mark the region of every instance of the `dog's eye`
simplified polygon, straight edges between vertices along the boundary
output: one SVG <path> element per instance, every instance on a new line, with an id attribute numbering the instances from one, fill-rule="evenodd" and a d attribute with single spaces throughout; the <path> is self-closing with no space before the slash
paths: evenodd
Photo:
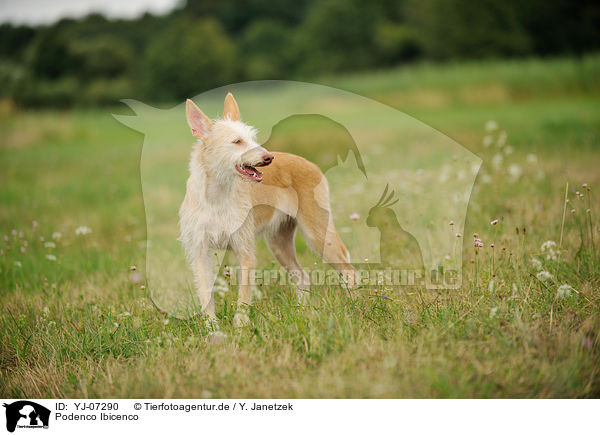
<path id="1" fill-rule="evenodd" d="M 234 144 L 238 144 L 238 145 L 242 143 L 242 139 L 237 139 L 233 141 Z"/>

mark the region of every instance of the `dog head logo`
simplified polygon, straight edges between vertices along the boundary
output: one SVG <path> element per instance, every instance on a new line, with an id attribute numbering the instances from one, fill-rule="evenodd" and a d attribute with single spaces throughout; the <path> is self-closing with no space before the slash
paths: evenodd
<path id="1" fill-rule="evenodd" d="M 16 428 L 48 428 L 51 411 L 43 406 L 31 401 L 22 400 L 8 404 L 4 404 L 6 416 L 6 427 L 9 432 L 14 432 Z"/>
<path id="2" fill-rule="evenodd" d="M 182 104 L 168 110 L 160 110 L 132 100 L 124 100 L 137 116 L 114 115 L 120 122 L 144 134 L 140 168 L 147 227 L 146 275 L 152 299 L 159 308 L 175 316 L 184 317 L 198 313 L 198 303 L 192 301 L 195 293 L 193 279 L 180 243 L 178 211 L 184 197 L 189 170 L 192 135 L 197 137 L 216 124 L 236 121 L 241 114 L 235 100 L 223 103 L 224 96 L 232 91 L 240 105 L 244 123 L 256 129 L 240 131 L 229 142 L 239 139 L 250 144 L 255 151 L 243 157 L 242 149 L 232 144 L 230 153 L 211 150 L 214 155 L 207 168 L 220 171 L 223 166 L 252 181 L 261 181 L 260 169 L 264 157 L 276 151 L 289 152 L 286 143 L 298 136 L 310 137 L 313 126 L 309 117 L 319 116 L 328 119 L 345 131 L 350 140 L 347 146 L 340 148 L 336 142 L 323 142 L 314 152 L 324 156 L 324 161 L 315 161 L 327 179 L 334 223 L 343 242 L 350 252 L 353 264 L 389 264 L 401 268 L 419 264 L 423 271 L 427 288 L 458 288 L 461 283 L 463 228 L 472 187 L 482 160 L 445 135 L 398 110 L 368 98 L 337 89 L 307 83 L 279 82 L 248 82 L 209 91 L 193 98 L 193 103 Z M 272 132 L 294 119 L 306 119 L 289 127 L 280 149 L 271 147 Z M 216 268 L 223 265 L 224 251 L 214 251 Z M 452 280 L 448 282 L 443 279 L 445 272 L 452 272 Z"/>

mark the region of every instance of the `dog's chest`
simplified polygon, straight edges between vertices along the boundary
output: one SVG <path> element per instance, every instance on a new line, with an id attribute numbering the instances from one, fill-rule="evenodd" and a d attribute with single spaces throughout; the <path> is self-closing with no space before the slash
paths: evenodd
<path id="1" fill-rule="evenodd" d="M 226 249 L 231 239 L 236 237 L 239 232 L 248 224 L 250 209 L 249 205 L 243 204 L 225 204 L 201 207 L 200 214 L 197 224 L 197 230 L 203 233 L 206 240 L 212 248 Z"/>

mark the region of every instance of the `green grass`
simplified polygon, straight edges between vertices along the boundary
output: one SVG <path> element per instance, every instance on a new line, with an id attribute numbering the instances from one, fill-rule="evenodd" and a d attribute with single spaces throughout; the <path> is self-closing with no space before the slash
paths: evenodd
<path id="1" fill-rule="evenodd" d="M 143 137 L 115 121 L 107 110 L 73 111 L 19 111 L 4 103 L 0 120 L 0 238 L 0 271 L 0 397 L 598 397 L 600 393 L 600 275 L 597 189 L 600 185 L 600 61 L 597 55 L 576 62 L 568 59 L 420 66 L 324 81 L 395 106 L 455 139 L 484 160 L 468 209 L 464 238 L 462 289 L 449 291 L 366 286 L 353 304 L 335 287 L 316 289 L 309 307 L 298 308 L 289 285 L 269 285 L 262 289 L 265 296 L 251 311 L 252 326 L 237 331 L 231 327 L 237 292 L 229 291 L 216 301 L 226 341 L 212 345 L 200 319 L 179 320 L 160 313 L 129 268 L 133 264 L 144 275 L 146 229 L 139 168 Z M 325 120 L 314 118 L 299 125 L 294 119 L 281 124 L 270 141 L 276 148 L 291 150 L 319 163 L 329 158 L 327 150 L 349 139 L 344 131 Z M 512 153 L 483 145 L 486 121 L 494 119 L 507 134 Z M 299 237 L 297 244 L 301 262 L 308 267 L 316 259 Z M 259 245 L 259 267 L 271 269 L 273 260 L 263 244 Z M 540 248 L 546 240 L 561 241 L 555 260 Z M 541 282 L 531 259 L 536 258 L 554 278 Z M 471 234 L 478 233 L 486 245 L 475 254 Z M 574 289 L 569 296 L 560 296 L 557 288 L 566 283 Z M 510 165 L 518 165 L 523 174 L 511 181 Z M 569 200 L 563 225 L 565 184 L 569 182 Z M 91 235 L 75 235 L 79 226 L 91 227 Z M 504 155 L 501 165 L 492 164 L 497 153 Z"/>

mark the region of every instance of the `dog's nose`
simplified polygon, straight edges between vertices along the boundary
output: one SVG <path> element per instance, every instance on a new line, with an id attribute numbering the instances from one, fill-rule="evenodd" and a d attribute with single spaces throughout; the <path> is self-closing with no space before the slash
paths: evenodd
<path id="1" fill-rule="evenodd" d="M 265 166 L 270 164 L 273 161 L 274 157 L 272 154 L 265 154 L 263 157 L 263 163 Z"/>

